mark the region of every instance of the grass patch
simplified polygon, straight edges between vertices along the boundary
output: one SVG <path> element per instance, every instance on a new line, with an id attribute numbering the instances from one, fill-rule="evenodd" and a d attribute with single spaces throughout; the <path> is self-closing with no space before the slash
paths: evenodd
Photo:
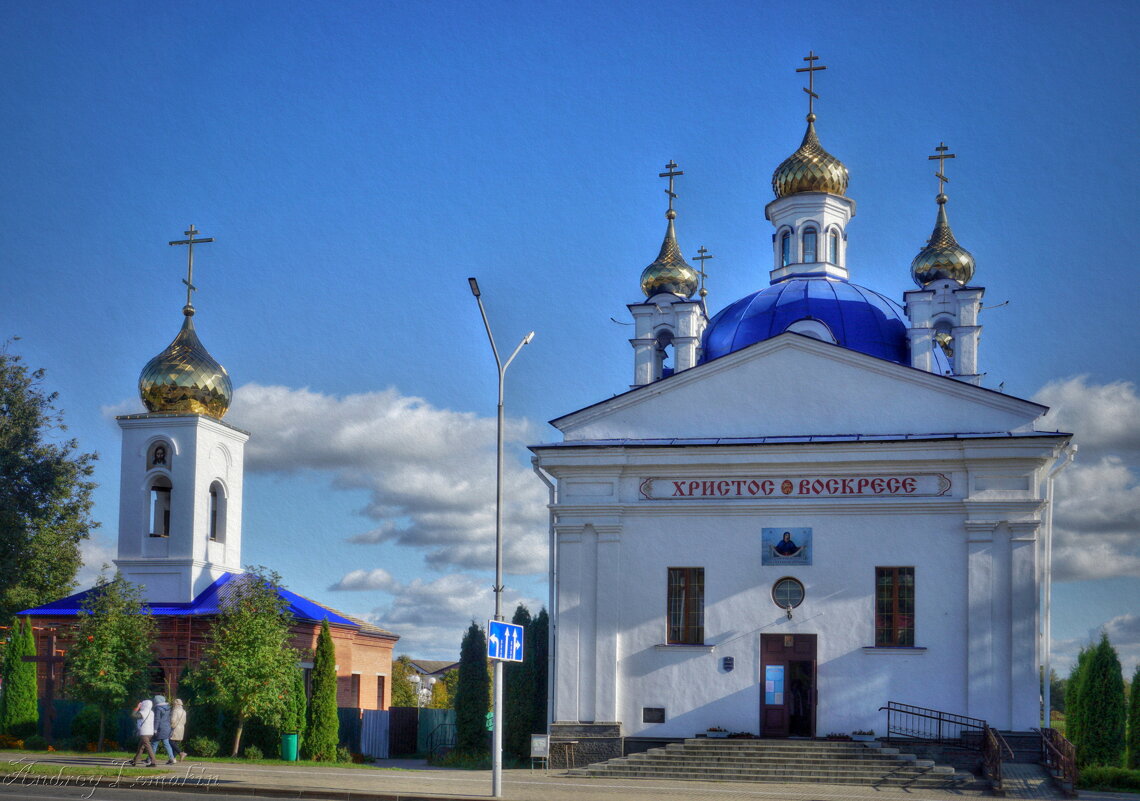
<path id="1" fill-rule="evenodd" d="M 155 769 L 135 768 L 128 767 L 123 769 L 98 765 L 75 765 L 37 764 L 33 755 L 16 760 L 9 759 L 0 761 L 0 776 L 9 777 L 16 775 L 39 776 L 60 776 L 78 779 L 85 777 L 133 777 L 145 775 L 155 775 Z"/>

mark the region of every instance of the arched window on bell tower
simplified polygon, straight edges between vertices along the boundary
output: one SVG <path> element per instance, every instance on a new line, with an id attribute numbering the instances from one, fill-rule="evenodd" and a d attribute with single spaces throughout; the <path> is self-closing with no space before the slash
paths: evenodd
<path id="1" fill-rule="evenodd" d="M 673 331 L 667 329 L 662 329 L 656 333 L 655 364 L 655 374 L 658 379 L 672 375 L 674 370 L 670 363 L 672 356 Z"/>
<path id="2" fill-rule="evenodd" d="M 149 537 L 166 537 L 170 536 L 171 514 L 171 500 L 172 486 L 170 481 L 166 476 L 158 475 L 151 480 L 149 495 L 149 516 L 150 526 Z"/>
<path id="3" fill-rule="evenodd" d="M 802 257 L 801 261 L 804 263 L 812 263 L 818 261 L 818 235 L 817 230 L 813 227 L 805 228 L 802 235 Z"/>
<path id="4" fill-rule="evenodd" d="M 839 234 L 837 230 L 833 228 L 829 231 L 828 240 L 828 261 L 832 264 L 839 265 Z"/>
<path id="5" fill-rule="evenodd" d="M 787 267 L 791 262 L 792 257 L 791 252 L 791 230 L 785 229 L 780 237 L 780 266 Z"/>
<path id="6" fill-rule="evenodd" d="M 221 542 L 225 540 L 226 522 L 226 497 L 224 488 L 219 481 L 214 481 L 209 488 L 208 529 L 208 536 L 210 541 L 217 541 Z"/>

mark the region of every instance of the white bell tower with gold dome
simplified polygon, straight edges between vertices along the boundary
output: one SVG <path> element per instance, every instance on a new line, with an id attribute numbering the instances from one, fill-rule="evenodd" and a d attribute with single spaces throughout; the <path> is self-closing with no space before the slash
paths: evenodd
<path id="1" fill-rule="evenodd" d="M 646 302 L 627 305 L 634 319 L 635 337 L 629 340 L 634 350 L 634 379 L 632 387 L 642 386 L 696 366 L 700 359 L 701 338 L 708 321 L 704 300 L 707 293 L 703 286 L 703 270 L 699 272 L 686 262 L 677 243 L 674 223 L 677 213 L 673 207 L 675 178 L 684 174 L 672 159 L 658 176 L 668 178 L 667 229 L 658 257 L 642 271 L 641 288 L 646 296 Z M 700 284 L 700 300 L 690 299 L 697 290 Z M 702 247 L 700 259 L 712 258 Z"/>
<path id="2" fill-rule="evenodd" d="M 181 329 L 170 345 L 144 366 L 139 381 L 139 392 L 147 412 L 116 417 L 122 432 L 122 445 L 118 553 L 115 564 L 126 579 L 143 586 L 143 599 L 151 603 L 188 603 L 226 572 L 241 572 L 241 542 L 243 453 L 249 434 L 221 421 L 232 399 L 232 385 L 226 370 L 210 356 L 197 337 L 193 322 L 193 246 L 214 240 L 194 237 L 199 233 L 191 224 L 185 238 L 169 244 L 188 246 L 187 300 Z"/>
<path id="3" fill-rule="evenodd" d="M 777 167 L 772 178 L 772 187 L 776 198 L 765 207 L 765 216 L 776 229 L 773 239 L 773 267 L 769 275 L 772 285 L 793 278 L 829 278 L 846 281 L 849 276 L 846 264 L 846 225 L 855 214 L 855 201 L 846 196 L 849 176 L 846 166 L 822 147 L 815 129 L 814 100 L 819 97 L 814 91 L 814 72 L 827 68 L 814 63 L 820 58 L 811 52 L 804 59 L 809 65 L 795 71 L 808 73 L 809 86 L 803 89 L 810 96 L 806 131 L 800 147 Z"/>
<path id="4" fill-rule="evenodd" d="M 981 330 L 978 320 L 984 289 L 968 285 L 976 270 L 973 255 L 958 244 L 950 227 L 946 212 L 947 196 L 944 191 L 946 179 L 944 167 L 945 160 L 955 158 L 941 142 L 931 160 L 939 160 L 939 168 L 935 175 L 939 180 L 938 209 L 935 226 L 929 240 L 912 262 L 911 274 L 920 289 L 904 293 L 906 311 L 911 324 L 908 334 L 912 366 L 935 373 L 933 346 L 941 347 L 950 365 L 949 376 L 974 385 L 980 385 L 982 376 L 978 367 L 978 348 Z"/>

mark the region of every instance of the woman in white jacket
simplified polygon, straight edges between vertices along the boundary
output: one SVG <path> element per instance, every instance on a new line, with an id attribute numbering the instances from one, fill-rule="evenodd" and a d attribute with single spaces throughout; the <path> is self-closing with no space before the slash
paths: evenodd
<path id="1" fill-rule="evenodd" d="M 135 756 L 127 764 L 134 766 L 145 748 L 148 755 L 148 760 L 144 766 L 153 767 L 157 764 L 152 744 L 152 739 L 155 732 L 155 720 L 152 701 L 148 699 L 140 702 L 136 707 L 133 714 L 136 720 L 136 728 L 140 740 Z"/>

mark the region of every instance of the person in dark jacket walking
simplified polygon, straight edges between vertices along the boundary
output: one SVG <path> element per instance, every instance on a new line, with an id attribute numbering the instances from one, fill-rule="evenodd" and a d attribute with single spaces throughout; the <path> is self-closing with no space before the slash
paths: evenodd
<path id="1" fill-rule="evenodd" d="M 167 764 L 175 764 L 176 759 L 171 742 L 172 727 L 171 722 L 171 708 L 163 695 L 155 695 L 154 700 L 155 733 L 154 739 L 163 743 L 168 757 Z"/>

